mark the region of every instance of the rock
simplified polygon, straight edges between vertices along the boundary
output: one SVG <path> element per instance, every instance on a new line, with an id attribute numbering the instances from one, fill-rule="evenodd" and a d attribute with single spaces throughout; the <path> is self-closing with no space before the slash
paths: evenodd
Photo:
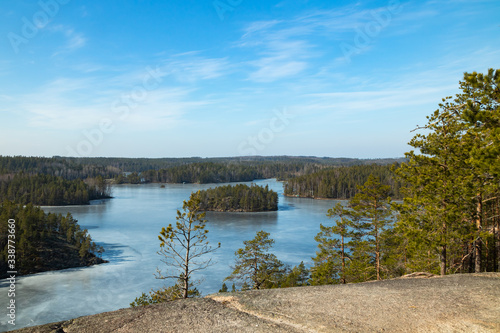
<path id="1" fill-rule="evenodd" d="M 401 278 L 367 283 L 260 290 L 243 292 L 214 294 L 202 299 L 188 299 L 136 308 L 130 308 L 19 330 L 19 333 L 90 332 L 302 332 L 500 332 L 500 273 L 485 273 L 481 274 L 460 274 L 424 279 Z"/>

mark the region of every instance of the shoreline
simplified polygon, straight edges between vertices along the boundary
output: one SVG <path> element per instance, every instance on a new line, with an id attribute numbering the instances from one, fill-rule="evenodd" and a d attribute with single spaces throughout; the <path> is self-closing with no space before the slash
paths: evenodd
<path id="1" fill-rule="evenodd" d="M 84 268 L 108 263 L 111 261 L 103 259 L 99 257 L 96 256 L 87 260 L 91 262 L 88 262 L 84 264 L 67 266 L 64 265 L 53 268 L 47 269 L 42 269 L 23 274 L 19 273 L 16 274 L 16 277 L 25 277 L 32 276 L 37 274 L 49 272 L 58 271 L 69 269 Z M 5 274 L 1 276 L 0 277 L 0 282 L 1 282 L 9 278 L 9 274 Z M 95 261 L 97 262 L 92 262 Z"/>
<path id="2" fill-rule="evenodd" d="M 307 199 L 318 200 L 323 200 L 330 201 L 328 200 L 335 201 L 333 200 L 341 201 L 345 201 L 350 199 L 342 198 L 331 198 L 315 197 L 301 196 L 295 195 L 291 195 L 283 194 L 284 197 L 293 198 Z"/>

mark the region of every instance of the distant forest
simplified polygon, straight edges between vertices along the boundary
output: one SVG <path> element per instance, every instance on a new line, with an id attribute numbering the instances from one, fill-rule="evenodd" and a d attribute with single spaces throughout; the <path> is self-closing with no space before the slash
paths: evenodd
<path id="1" fill-rule="evenodd" d="M 389 194 L 392 199 L 402 199 L 402 195 L 400 191 L 402 184 L 400 180 L 395 179 L 394 175 L 389 165 L 364 165 L 348 166 L 326 169 L 310 174 L 288 179 L 284 184 L 284 194 L 288 196 L 293 196 L 311 198 L 350 199 L 359 192 L 358 186 L 363 184 L 367 181 L 370 174 L 374 175 L 384 185 L 389 185 L 391 190 Z M 393 167 L 397 168 L 398 164 Z"/>
<path id="2" fill-rule="evenodd" d="M 199 196 L 201 200 L 199 209 L 207 211 L 232 211 L 249 212 L 270 211 L 274 211 L 278 210 L 278 194 L 269 188 L 267 185 L 264 187 L 253 184 L 250 186 L 244 184 L 221 186 L 200 191 Z"/>
<path id="3" fill-rule="evenodd" d="M 96 245 L 92 240 L 86 229 L 82 229 L 77 222 L 70 214 L 63 216 L 59 214 L 47 213 L 31 204 L 25 205 L 4 201 L 0 206 L 0 236 L 0 278 L 7 278 L 6 271 L 15 270 L 21 275 L 51 270 L 90 265 L 105 262 L 99 256 L 103 251 L 102 247 Z M 8 247 L 8 235 L 14 235 L 15 252 Z M 15 219 L 15 233 L 9 232 L 8 219 Z"/>
<path id="4" fill-rule="evenodd" d="M 0 202 L 7 200 L 22 204 L 47 205 L 53 206 L 58 205 L 76 205 L 89 204 L 89 200 L 109 198 L 111 193 L 109 186 L 105 181 L 101 175 L 96 178 L 88 178 L 84 181 L 81 179 L 68 180 L 63 178 L 44 174 L 39 174 L 31 175 L 22 172 L 12 175 L 0 175 Z"/>
<path id="5" fill-rule="evenodd" d="M 110 184 L 171 183 L 222 183 L 252 181 L 258 179 L 276 178 L 280 180 L 289 180 L 284 190 L 287 195 L 321 198 L 349 198 L 356 190 L 356 186 L 363 184 L 371 170 L 377 175 L 392 183 L 387 165 L 404 159 L 390 159 L 364 160 L 345 158 L 291 157 L 284 156 L 270 157 L 220 158 L 161 158 L 157 159 L 137 158 L 87 158 L 0 156 L 0 200 L 10 200 L 22 204 L 32 203 L 38 205 L 63 205 L 88 204 L 90 200 L 111 197 Z M 397 184 L 392 184 L 397 198 L 398 192 Z"/>
<path id="6" fill-rule="evenodd" d="M 185 182 L 184 178 L 197 182 L 197 177 L 189 174 L 191 172 L 200 172 L 214 173 L 216 176 L 215 180 L 219 179 L 224 182 L 232 177 L 246 177 L 253 176 L 259 178 L 277 178 L 282 179 L 311 173 L 326 168 L 354 165 L 369 165 L 373 164 L 384 165 L 405 161 L 401 159 L 363 159 L 341 158 L 295 157 L 282 156 L 270 157 L 197 158 L 160 158 L 156 159 L 140 158 L 108 158 L 40 157 L 0 156 L 0 175 L 17 173 L 22 171 L 28 174 L 45 174 L 64 178 L 69 180 L 78 179 L 95 178 L 99 175 L 106 179 L 115 178 L 126 173 L 130 174 L 137 173 L 144 181 L 157 182 Z M 187 167 L 190 172 L 180 171 Z M 178 177 L 177 173 L 182 173 L 182 177 Z M 168 172 L 164 170 L 173 169 Z M 204 179 L 209 177 L 199 177 Z"/>

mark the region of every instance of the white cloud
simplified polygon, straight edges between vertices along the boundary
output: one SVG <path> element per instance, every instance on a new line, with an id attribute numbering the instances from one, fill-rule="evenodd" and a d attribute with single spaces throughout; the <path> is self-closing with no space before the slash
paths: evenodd
<path id="1" fill-rule="evenodd" d="M 67 26 L 61 25 L 57 25 L 50 28 L 50 31 L 63 34 L 65 36 L 66 40 L 58 50 L 52 54 L 52 58 L 61 54 L 68 53 L 81 48 L 85 46 L 87 42 L 87 38 L 81 33 L 76 32 L 73 28 Z"/>
<path id="2" fill-rule="evenodd" d="M 122 80 L 125 74 L 107 79 L 100 77 L 78 79 L 65 77 L 52 80 L 32 93 L 19 96 L 0 96 L 0 100 L 9 100 L 11 107 L 23 114 L 27 121 L 27 126 L 34 129 L 73 130 L 81 130 L 98 126 L 102 118 L 111 119 L 116 126 L 120 126 L 129 130 L 144 130 L 154 128 L 170 127 L 191 111 L 213 103 L 208 99 L 200 100 L 193 97 L 194 89 L 161 85 L 145 88 L 143 78 L 148 73 L 144 70 L 129 73 L 126 81 Z"/>
<path id="3" fill-rule="evenodd" d="M 258 70 L 250 74 L 250 80 L 261 82 L 272 82 L 277 80 L 286 78 L 294 76 L 305 70 L 307 67 L 307 63 L 299 61 L 292 61 L 288 59 L 282 59 L 278 57 L 269 57 L 265 58 L 262 58 L 257 61 L 251 63 L 258 68 Z"/>
<path id="4" fill-rule="evenodd" d="M 273 20 L 269 21 L 259 21 L 253 22 L 248 25 L 246 29 L 244 29 L 245 33 L 242 38 L 246 38 L 253 34 L 257 32 L 266 31 L 272 27 L 282 22 L 283 21 L 276 20 Z"/>
<path id="5" fill-rule="evenodd" d="M 189 82 L 191 83 L 202 80 L 206 80 L 218 78 L 225 75 L 230 72 L 231 68 L 232 67 L 227 58 L 204 58 L 200 56 L 194 56 L 190 54 L 185 54 L 181 55 L 177 55 L 164 60 L 162 65 L 160 67 L 164 75 L 173 75 L 180 82 Z"/>

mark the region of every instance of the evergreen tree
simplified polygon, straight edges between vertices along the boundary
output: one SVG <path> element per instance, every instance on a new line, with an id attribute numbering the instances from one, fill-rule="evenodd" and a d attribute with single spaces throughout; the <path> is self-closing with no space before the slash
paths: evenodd
<path id="1" fill-rule="evenodd" d="M 382 235 L 392 218 L 392 211 L 388 194 L 390 189 L 388 185 L 383 185 L 371 174 L 363 186 L 358 186 L 358 193 L 350 199 L 347 207 L 338 204 L 327 212 L 328 217 L 337 218 L 335 225 L 328 227 L 320 225 L 320 231 L 315 239 L 318 243 L 319 250 L 313 259 L 314 263 L 311 276 L 311 283 L 315 285 L 366 281 L 376 277 L 377 281 L 381 279 L 381 259 L 383 239 Z"/>
<path id="2" fill-rule="evenodd" d="M 327 227 L 320 224 L 320 232 L 316 235 L 315 239 L 318 243 L 318 250 L 313 260 L 315 264 L 312 270 L 312 277 L 311 275 L 312 284 L 318 285 L 335 283 L 340 280 L 343 284 L 347 283 L 347 269 L 346 262 L 349 258 L 348 253 L 352 244 L 349 240 L 353 235 L 353 226 L 352 216 L 349 211 L 339 203 L 328 211 L 327 216 L 331 218 L 338 218 L 333 226 Z"/>
<path id="3" fill-rule="evenodd" d="M 389 196 L 390 187 L 382 184 L 371 174 L 364 185 L 358 187 L 359 192 L 349 201 L 349 206 L 351 213 L 355 218 L 355 229 L 360 233 L 361 239 L 358 246 L 366 247 L 367 251 L 375 261 L 375 267 L 377 280 L 381 280 L 381 266 L 380 262 L 381 256 L 381 245 L 382 241 L 381 236 L 386 227 L 391 221 L 392 214 L 391 204 L 391 200 Z"/>
<path id="4" fill-rule="evenodd" d="M 280 282 L 279 280 L 279 288 L 295 287 L 304 286 L 308 285 L 308 281 L 309 279 L 310 273 L 308 269 L 306 269 L 305 265 L 302 261 L 298 266 L 293 267 L 292 269 L 285 272 L 284 276 Z"/>
<path id="5" fill-rule="evenodd" d="M 404 205 L 400 206 L 401 218 L 398 228 L 407 239 L 407 252 L 410 258 L 419 256 L 411 251 L 417 250 L 430 253 L 430 257 L 439 257 L 440 274 L 446 274 L 449 268 L 461 271 L 468 271 L 467 267 L 478 272 L 483 270 L 482 259 L 491 249 L 483 253 L 484 239 L 492 233 L 487 230 L 494 230 L 495 212 L 497 208 L 494 204 L 499 188 L 499 162 L 500 142 L 498 138 L 500 113 L 499 105 L 500 95 L 499 85 L 500 71 L 490 69 L 487 75 L 475 73 L 464 73 L 464 80 L 459 84 L 462 92 L 454 98 L 446 97 L 424 127 L 429 133 L 425 135 L 417 134 L 409 144 L 421 152 L 407 152 L 408 162 L 403 164 L 396 172 L 408 185 Z"/>
<path id="6" fill-rule="evenodd" d="M 220 288 L 219 293 L 226 292 L 228 292 L 228 288 L 226 284 L 224 283 L 223 282 L 221 289 Z"/>
<path id="7" fill-rule="evenodd" d="M 163 228 L 158 237 L 161 242 L 159 254 L 163 257 L 162 261 L 167 265 L 168 274 L 164 276 L 158 268 L 157 271 L 157 278 L 162 279 L 172 278 L 181 281 L 182 298 L 188 298 L 192 289 L 192 283 L 191 278 L 193 273 L 204 269 L 213 264 L 212 258 L 207 259 L 203 259 L 204 256 L 213 252 L 220 247 L 220 242 L 217 248 L 211 247 L 207 240 L 207 235 L 208 231 L 206 227 L 205 213 L 200 212 L 200 192 L 191 194 L 189 201 L 184 201 L 183 206 L 183 212 L 177 210 L 176 225 L 169 224 L 167 228 Z"/>
<path id="8" fill-rule="evenodd" d="M 236 258 L 232 273 L 224 280 L 238 280 L 243 281 L 242 291 L 245 286 L 254 289 L 258 289 L 269 288 L 279 280 L 278 275 L 283 274 L 283 263 L 277 259 L 277 257 L 269 251 L 274 243 L 273 239 L 269 238 L 270 234 L 264 231 L 258 231 L 254 239 L 242 242 L 246 247 L 238 249 L 235 253 Z"/>

